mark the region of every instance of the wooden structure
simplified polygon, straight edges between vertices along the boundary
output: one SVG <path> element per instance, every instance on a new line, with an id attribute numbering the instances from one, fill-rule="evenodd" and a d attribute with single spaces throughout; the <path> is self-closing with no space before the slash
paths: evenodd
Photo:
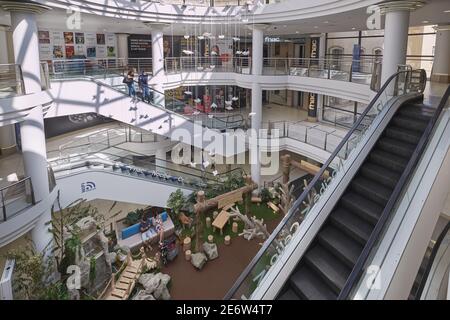
<path id="1" fill-rule="evenodd" d="M 129 254 L 127 265 L 121 274 L 118 280 L 115 282 L 115 275 L 112 276 L 112 290 L 106 298 L 108 300 L 127 300 L 129 297 L 135 286 L 136 282 L 142 271 L 143 265 L 144 265 L 145 257 L 138 260 L 133 260 Z"/>
<path id="2" fill-rule="evenodd" d="M 195 251 L 199 252 L 201 247 L 200 238 L 201 233 L 202 235 L 201 225 L 201 221 L 200 216 L 211 210 L 218 208 L 226 212 L 225 208 L 229 209 L 234 205 L 236 201 L 240 201 L 244 200 L 244 197 L 249 200 L 251 196 L 252 191 L 259 186 L 252 181 L 250 176 L 246 176 L 244 177 L 246 184 L 245 186 L 208 200 L 206 199 L 204 191 L 198 191 L 196 200 L 197 202 L 194 206 L 194 211 L 196 215 L 196 221 L 197 225 L 196 230 L 196 240 Z M 249 208 L 248 205 L 249 201 L 244 201 L 246 210 L 246 213 Z"/>
<path id="3" fill-rule="evenodd" d="M 220 231 L 221 236 L 222 235 L 224 226 L 229 222 L 229 214 L 227 211 L 223 210 L 222 210 L 215 220 L 214 220 L 212 224 L 214 232 L 217 227 Z"/>
<path id="4" fill-rule="evenodd" d="M 285 184 L 289 182 L 290 181 L 289 177 L 291 169 L 291 167 L 294 167 L 300 169 L 309 173 L 310 174 L 314 175 L 318 173 L 320 171 L 321 167 L 318 166 L 310 163 L 306 161 L 302 160 L 299 162 L 290 158 L 292 157 L 288 154 L 284 154 L 286 155 L 281 156 L 282 172 L 283 176 L 282 183 Z M 329 173 L 327 169 L 324 173 L 322 178 L 329 178 Z"/>

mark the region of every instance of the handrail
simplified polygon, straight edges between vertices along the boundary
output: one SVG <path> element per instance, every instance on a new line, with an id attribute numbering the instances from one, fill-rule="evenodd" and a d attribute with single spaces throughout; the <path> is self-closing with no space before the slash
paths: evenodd
<path id="1" fill-rule="evenodd" d="M 362 272 L 367 259 L 375 244 L 389 217 L 401 194 L 404 187 L 412 177 L 412 173 L 423 153 L 427 144 L 431 137 L 432 132 L 437 121 L 450 95 L 450 87 L 449 85 L 440 102 L 432 118 L 429 122 L 410 159 L 407 165 L 395 187 L 377 223 L 361 253 L 343 288 L 338 296 L 338 300 L 346 299 Z"/>
<path id="2" fill-rule="evenodd" d="M 223 299 L 231 299 L 238 289 L 256 265 L 265 252 L 276 238 L 280 232 L 291 218 L 293 218 L 296 212 L 300 207 L 300 206 L 306 199 L 308 195 L 316 184 L 319 181 L 334 159 L 345 146 L 352 136 L 355 131 L 359 130 L 362 123 L 362 121 L 372 108 L 391 83 L 394 80 L 401 74 L 408 72 L 406 71 L 398 71 L 389 77 L 363 112 L 327 160 L 308 185 L 303 191 L 301 195 L 296 199 L 291 208 L 264 243 L 258 252 L 241 274 Z"/>
<path id="3" fill-rule="evenodd" d="M 435 244 L 434 245 L 423 275 L 422 276 L 419 286 L 415 294 L 414 300 L 419 300 L 422 295 L 425 285 L 427 282 L 431 268 L 433 264 L 438 251 L 439 251 L 441 245 L 446 236 L 450 229 L 450 222 L 448 222 L 441 233 L 437 239 Z"/>
<path id="4" fill-rule="evenodd" d="M 7 190 L 21 185 L 25 188 L 25 192 L 21 192 L 19 195 L 20 197 L 24 196 L 30 196 L 30 200 L 25 200 L 25 206 L 21 206 L 20 208 L 16 208 L 12 215 L 14 215 L 24 209 L 28 208 L 36 203 L 35 199 L 33 186 L 32 184 L 31 177 L 25 177 L 20 180 L 13 183 L 0 189 L 0 204 L 2 211 L 2 218 L 0 221 L 4 222 L 8 220 L 8 212 L 7 205 L 5 202 L 5 194 Z M 29 183 L 29 193 L 27 193 L 27 183 Z"/>

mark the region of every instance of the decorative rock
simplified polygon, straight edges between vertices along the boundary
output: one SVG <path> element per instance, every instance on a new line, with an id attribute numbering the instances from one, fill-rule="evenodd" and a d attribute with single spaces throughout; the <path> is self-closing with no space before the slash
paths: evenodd
<path id="1" fill-rule="evenodd" d="M 170 281 L 170 276 L 166 274 L 160 273 L 153 274 L 147 273 L 148 274 L 143 274 L 138 278 L 138 282 L 144 286 L 146 295 L 153 295 L 154 299 L 161 300 L 168 300 L 171 298 L 167 286 Z M 146 300 L 152 300 L 148 296 Z M 143 299 L 134 299 L 137 300 L 145 300 Z M 141 293 L 140 291 L 137 296 Z M 141 294 L 144 295 L 144 293 Z"/>
<path id="2" fill-rule="evenodd" d="M 191 248 L 191 239 L 190 237 L 186 237 L 183 242 L 183 249 L 184 251 L 192 249 Z"/>
<path id="3" fill-rule="evenodd" d="M 232 231 L 233 233 L 237 233 L 238 231 L 238 224 L 237 222 L 233 222 L 232 227 Z"/>
<path id="4" fill-rule="evenodd" d="M 209 261 L 217 258 L 218 256 L 218 252 L 217 245 L 214 243 L 209 243 L 205 242 L 204 244 L 203 242 L 203 249 Z"/>
<path id="5" fill-rule="evenodd" d="M 208 241 L 209 243 L 213 243 L 214 239 L 213 235 L 208 235 Z"/>
<path id="6" fill-rule="evenodd" d="M 206 217 L 206 227 L 209 228 L 211 227 L 211 218 L 210 217 Z"/>
<path id="7" fill-rule="evenodd" d="M 231 241 L 231 237 L 228 235 L 227 234 L 224 238 L 224 244 L 226 245 L 230 245 Z"/>
<path id="8" fill-rule="evenodd" d="M 185 253 L 185 257 L 186 261 L 190 261 L 191 259 L 191 250 L 186 250 Z"/>
<path id="9" fill-rule="evenodd" d="M 150 294 L 145 290 L 141 290 L 131 299 L 134 300 L 155 300 L 154 296 L 151 294 Z"/>
<path id="10" fill-rule="evenodd" d="M 191 255 L 191 264 L 196 268 L 200 270 L 201 270 L 207 261 L 207 257 L 206 256 L 204 253 L 199 252 Z"/>
<path id="11" fill-rule="evenodd" d="M 109 255 L 109 260 L 111 264 L 115 263 L 115 262 L 117 259 L 117 253 L 115 252 L 110 252 Z"/>

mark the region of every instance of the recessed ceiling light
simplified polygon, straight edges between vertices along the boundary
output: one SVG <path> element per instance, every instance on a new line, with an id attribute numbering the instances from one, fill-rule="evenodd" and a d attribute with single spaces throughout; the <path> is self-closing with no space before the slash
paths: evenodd
<path id="1" fill-rule="evenodd" d="M 431 21 L 425 20 L 423 20 L 422 23 L 429 23 Z"/>
<path id="2" fill-rule="evenodd" d="M 284 28 L 288 27 L 286 26 L 288 25 L 283 25 Z"/>
<path id="3" fill-rule="evenodd" d="M 354 30 L 357 28 L 353 27 L 350 29 Z"/>
<path id="4" fill-rule="evenodd" d="M 299 34 L 299 31 L 294 32 L 297 34 Z"/>
<path id="5" fill-rule="evenodd" d="M 315 26 L 313 27 L 317 29 L 318 27 L 319 26 Z"/>
<path id="6" fill-rule="evenodd" d="M 450 10 L 445 10 L 444 13 L 450 13 Z"/>
<path id="7" fill-rule="evenodd" d="M 324 21 L 325 22 L 322 22 L 326 24 L 330 22 L 328 21 Z"/>

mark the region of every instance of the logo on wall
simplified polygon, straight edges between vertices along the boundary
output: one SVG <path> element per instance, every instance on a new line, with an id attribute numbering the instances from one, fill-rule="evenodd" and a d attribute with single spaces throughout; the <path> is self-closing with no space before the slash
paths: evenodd
<path id="1" fill-rule="evenodd" d="M 84 193 L 92 191 L 96 189 L 96 184 L 93 182 L 89 181 L 87 182 L 81 183 L 81 192 Z"/>

